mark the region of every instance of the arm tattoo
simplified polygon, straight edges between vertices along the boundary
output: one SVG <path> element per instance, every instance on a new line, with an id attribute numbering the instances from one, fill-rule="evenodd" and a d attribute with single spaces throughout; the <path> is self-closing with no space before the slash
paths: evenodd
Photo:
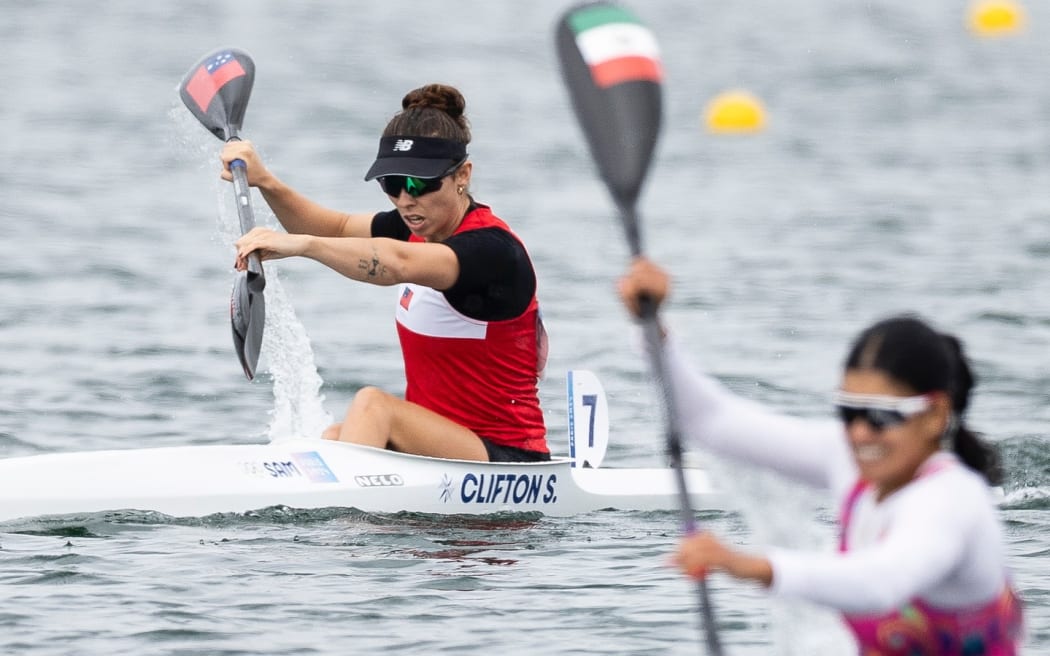
<path id="1" fill-rule="evenodd" d="M 368 278 L 375 278 L 386 273 L 386 267 L 381 265 L 377 250 L 373 244 L 372 249 L 372 256 L 371 260 L 363 259 L 359 260 L 359 268 L 363 270 Z"/>

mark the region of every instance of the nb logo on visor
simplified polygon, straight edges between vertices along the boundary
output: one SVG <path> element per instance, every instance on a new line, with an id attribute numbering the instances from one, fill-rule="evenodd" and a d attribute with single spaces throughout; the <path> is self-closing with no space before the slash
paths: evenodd
<path id="1" fill-rule="evenodd" d="M 397 151 L 404 152 L 410 151 L 413 145 L 413 140 L 409 139 L 398 139 L 394 144 L 392 148 L 393 151 Z"/>

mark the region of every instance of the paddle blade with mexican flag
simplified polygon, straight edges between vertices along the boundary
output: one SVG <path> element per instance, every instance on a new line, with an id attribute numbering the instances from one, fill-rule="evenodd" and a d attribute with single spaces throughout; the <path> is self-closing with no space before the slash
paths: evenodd
<path id="1" fill-rule="evenodd" d="M 617 204 L 625 208 L 635 204 L 648 169 L 661 122 L 661 89 L 662 69 L 657 42 L 651 31 L 628 9 L 605 2 L 597 2 L 573 7 L 562 18 L 556 30 L 556 43 L 564 77 L 575 110 L 600 173 Z"/>
<path id="2" fill-rule="evenodd" d="M 577 5 L 564 14 L 556 30 L 555 40 L 567 88 L 601 176 L 616 202 L 632 256 L 642 255 L 640 220 L 636 207 L 637 197 L 648 168 L 660 127 L 661 111 L 661 66 L 655 37 L 630 11 L 606 1 Z M 642 297 L 640 314 L 652 371 L 659 384 L 665 409 L 667 451 L 672 464 L 679 493 L 683 526 L 687 535 L 695 531 L 695 519 L 682 466 L 682 445 L 678 433 L 676 404 L 668 375 L 656 305 Z M 706 645 L 711 656 L 722 656 L 721 645 L 705 580 L 697 582 Z"/>

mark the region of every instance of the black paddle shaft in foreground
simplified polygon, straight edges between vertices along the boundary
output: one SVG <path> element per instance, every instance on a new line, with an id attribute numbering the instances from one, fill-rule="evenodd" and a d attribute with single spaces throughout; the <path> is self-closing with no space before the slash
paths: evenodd
<path id="1" fill-rule="evenodd" d="M 180 96 L 187 108 L 212 134 L 225 141 L 237 140 L 254 81 L 255 64 L 248 54 L 235 48 L 222 48 L 206 55 L 187 73 L 180 85 Z M 231 298 L 231 324 L 235 349 L 245 374 L 249 380 L 253 380 L 260 353 L 265 321 L 264 289 L 266 284 L 264 272 L 258 255 L 253 253 L 249 258 L 247 271 L 242 272 L 236 277 Z M 242 235 L 255 226 L 245 165 L 242 160 L 234 160 L 230 167 L 233 175 L 236 206 Z"/>
<path id="2" fill-rule="evenodd" d="M 590 2 L 570 8 L 559 21 L 556 31 L 556 45 L 564 79 L 569 90 L 573 106 L 600 174 L 618 208 L 632 257 L 643 254 L 639 215 L 636 206 L 640 190 L 646 176 L 660 129 L 662 108 L 661 70 L 655 37 L 630 11 L 610 2 Z M 695 516 L 690 502 L 682 465 L 682 452 L 675 401 L 668 376 L 656 306 L 650 302 L 642 304 L 642 323 L 652 371 L 658 383 L 665 406 L 666 448 L 676 477 L 683 527 L 687 535 L 695 532 Z M 710 655 L 721 656 L 723 652 L 714 621 L 714 614 L 705 580 L 699 580 L 698 589 L 705 642 Z"/>

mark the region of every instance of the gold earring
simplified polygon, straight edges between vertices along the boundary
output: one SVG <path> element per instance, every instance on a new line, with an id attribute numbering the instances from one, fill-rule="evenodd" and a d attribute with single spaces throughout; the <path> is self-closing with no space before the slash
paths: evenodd
<path id="1" fill-rule="evenodd" d="M 457 187 L 457 192 L 458 194 L 462 194 L 464 190 L 464 187 L 461 185 Z"/>

